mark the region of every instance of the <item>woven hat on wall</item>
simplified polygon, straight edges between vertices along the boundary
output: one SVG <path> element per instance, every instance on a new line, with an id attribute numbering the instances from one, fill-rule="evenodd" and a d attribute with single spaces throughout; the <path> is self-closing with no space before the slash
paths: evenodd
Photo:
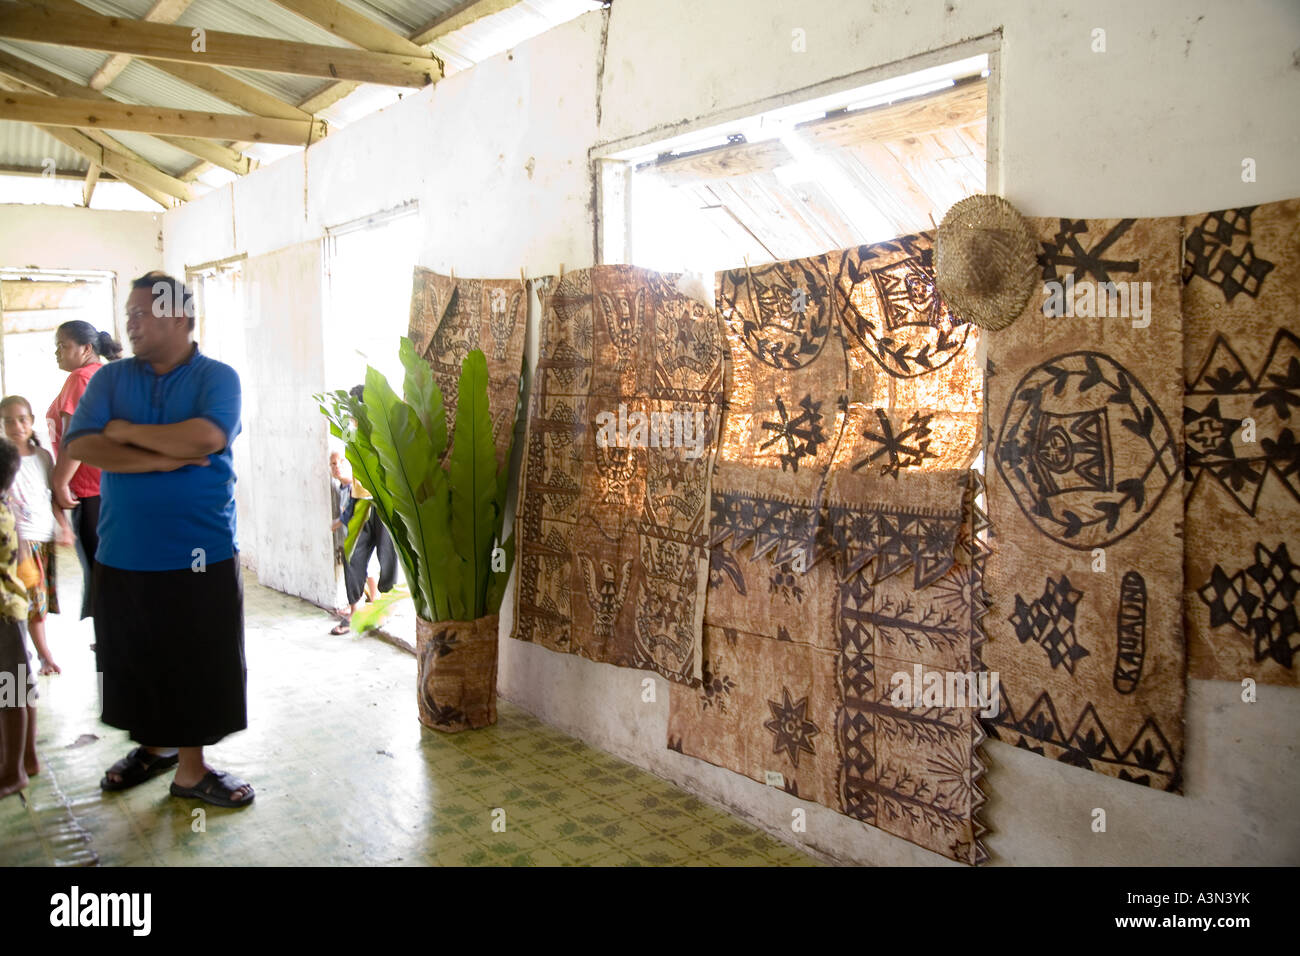
<path id="1" fill-rule="evenodd" d="M 974 195 L 960 201 L 949 209 L 937 229 L 935 245 L 935 271 L 938 290 L 952 315 L 985 329 L 998 330 L 1009 326 L 1025 307 L 1036 283 L 1038 244 L 1031 236 L 1024 218 L 1007 200 L 995 195 Z"/>

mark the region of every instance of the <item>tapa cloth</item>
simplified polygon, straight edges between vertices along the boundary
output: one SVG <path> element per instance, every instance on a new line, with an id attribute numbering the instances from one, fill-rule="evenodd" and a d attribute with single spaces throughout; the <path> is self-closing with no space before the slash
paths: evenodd
<path id="1" fill-rule="evenodd" d="M 514 638 L 616 665 L 651 669 L 676 682 L 699 683 L 700 640 L 706 579 L 710 476 L 722 398 L 723 342 L 716 312 L 677 291 L 676 277 L 620 264 L 571 272 L 544 294 L 539 360 L 532 385 L 524 466 L 516 525 L 519 568 Z"/>
<path id="2" fill-rule="evenodd" d="M 718 301 L 729 330 L 728 402 L 713 490 L 710 589 L 705 611 L 705 670 L 702 690 L 671 689 L 669 747 L 785 789 L 962 862 L 983 861 L 979 746 L 984 737 L 974 707 L 945 700 L 891 703 L 895 673 L 979 678 L 982 545 L 978 541 L 972 463 L 979 436 L 981 377 L 976 358 L 978 330 L 951 317 L 934 290 L 931 237 L 922 234 L 804 259 L 727 272 L 718 277 Z"/>
<path id="3" fill-rule="evenodd" d="M 455 410 L 458 403 L 458 387 L 463 361 L 470 351 L 481 349 L 487 362 L 489 380 L 488 397 L 499 466 L 504 464 L 514 427 L 529 308 L 528 289 L 522 281 L 513 279 L 481 279 L 451 278 L 417 266 L 414 270 L 408 335 L 417 351 L 428 362 L 443 397 L 449 441 L 454 437 Z"/>
<path id="4" fill-rule="evenodd" d="M 1184 410 L 1187 498 L 1184 531 L 1186 579 L 1184 606 L 1188 631 L 1189 675 L 1200 678 L 1300 686 L 1300 421 L 1300 199 L 1184 217 L 1183 305 L 1186 388 Z"/>
<path id="5" fill-rule="evenodd" d="M 1164 790 L 1180 791 L 1186 663 L 1182 615 L 1183 567 L 1182 372 L 1183 336 L 1178 219 L 1071 220 L 1029 219 L 1031 231 L 1039 240 L 1043 286 L 1012 326 L 986 335 L 988 513 L 993 533 L 986 577 L 993 604 L 985 622 L 984 663 L 999 674 L 1003 707 L 988 725 L 990 736 L 1073 765 Z"/>

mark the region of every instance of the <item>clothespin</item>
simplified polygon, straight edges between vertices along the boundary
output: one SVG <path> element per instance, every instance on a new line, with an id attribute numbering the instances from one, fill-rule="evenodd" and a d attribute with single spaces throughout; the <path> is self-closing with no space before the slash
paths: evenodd
<path id="1" fill-rule="evenodd" d="M 453 283 L 455 283 L 456 279 L 454 268 L 453 266 L 449 271 L 450 273 L 450 278 Z"/>
<path id="2" fill-rule="evenodd" d="M 565 270 L 565 266 L 563 262 L 561 262 L 559 268 L 559 272 L 558 281 L 562 282 L 564 276 Z"/>
<path id="3" fill-rule="evenodd" d="M 527 286 L 527 280 L 525 275 L 525 271 L 524 267 L 520 267 L 519 273 L 520 275 L 521 285 Z"/>

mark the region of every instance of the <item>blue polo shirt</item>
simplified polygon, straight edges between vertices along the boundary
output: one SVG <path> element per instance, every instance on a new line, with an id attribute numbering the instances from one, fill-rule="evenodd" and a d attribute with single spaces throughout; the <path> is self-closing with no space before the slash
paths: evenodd
<path id="1" fill-rule="evenodd" d="M 196 547 L 203 549 L 205 564 L 230 559 L 237 553 L 235 483 L 231 444 L 240 431 L 241 388 L 238 375 L 232 367 L 200 354 L 196 346 L 190 358 L 160 377 L 148 363 L 133 357 L 107 363 L 90 380 L 63 439 L 65 444 L 81 435 L 100 433 L 111 420 L 123 419 L 135 424 L 171 424 L 202 417 L 218 425 L 226 436 L 226 447 L 209 457 L 208 467 L 189 465 L 170 472 L 102 473 L 97 561 L 113 568 L 140 571 L 178 570 L 193 567 Z"/>

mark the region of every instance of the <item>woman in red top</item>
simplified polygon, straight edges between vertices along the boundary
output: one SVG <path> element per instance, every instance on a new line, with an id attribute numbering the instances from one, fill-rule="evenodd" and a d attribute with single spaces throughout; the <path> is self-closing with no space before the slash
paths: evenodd
<path id="1" fill-rule="evenodd" d="M 63 323 L 56 331 L 56 358 L 60 369 L 70 373 L 61 391 L 47 411 L 47 427 L 57 462 L 50 478 L 54 500 L 58 507 L 73 510 L 72 525 L 83 570 L 82 619 L 91 616 L 90 580 L 98 544 L 97 528 L 100 508 L 100 470 L 60 454 L 62 439 L 68 423 L 86 389 L 88 381 L 101 367 L 101 357 L 112 361 L 120 356 L 123 348 L 106 332 L 99 332 L 89 323 L 77 320 Z"/>

